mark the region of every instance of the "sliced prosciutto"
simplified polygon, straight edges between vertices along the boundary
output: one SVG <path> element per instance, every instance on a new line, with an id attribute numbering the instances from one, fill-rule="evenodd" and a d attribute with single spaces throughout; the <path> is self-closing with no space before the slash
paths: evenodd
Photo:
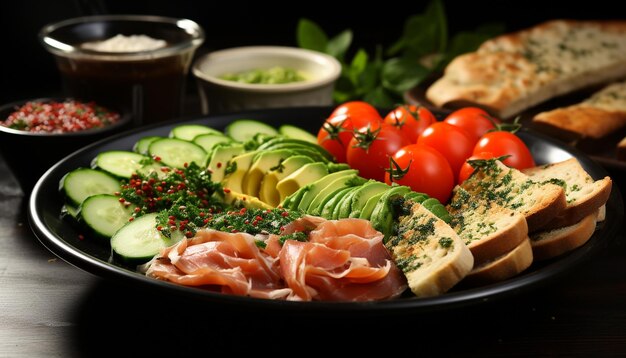
<path id="1" fill-rule="evenodd" d="M 149 263 L 146 275 L 152 277 L 188 286 L 197 286 L 223 293 L 265 298 L 282 298 L 287 296 L 292 292 L 285 289 L 274 259 L 262 253 L 256 245 L 254 236 L 244 233 L 228 233 L 212 230 L 199 230 L 194 238 L 183 240 L 173 246 L 166 249 Z"/>
<path id="2" fill-rule="evenodd" d="M 346 219 L 329 221 L 316 217 L 306 216 L 286 226 L 281 235 L 271 235 L 263 242 L 264 250 L 257 246 L 258 237 L 243 233 L 227 233 L 211 230 L 200 230 L 194 238 L 185 240 L 165 250 L 148 264 L 146 275 L 184 285 L 200 287 L 225 293 L 256 297 L 307 301 L 312 300 L 365 301 L 386 299 L 396 297 L 406 289 L 406 279 L 392 261 L 382 242 L 383 235 L 374 229 L 368 220 Z M 306 241 L 298 241 L 290 239 L 294 233 L 306 233 Z"/>
<path id="3" fill-rule="evenodd" d="M 294 293 L 288 299 L 297 300 L 322 300 L 365 301 L 386 299 L 398 296 L 407 288 L 404 276 L 391 260 L 390 256 L 382 243 L 383 235 L 372 227 L 369 221 L 360 219 L 343 219 L 322 222 L 310 233 L 308 242 L 300 242 L 292 240 L 286 240 L 279 253 L 281 274 Z"/>

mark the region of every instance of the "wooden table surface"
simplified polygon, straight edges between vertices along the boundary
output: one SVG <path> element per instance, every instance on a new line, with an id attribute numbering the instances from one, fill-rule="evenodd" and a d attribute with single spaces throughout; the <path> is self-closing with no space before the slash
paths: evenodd
<path id="1" fill-rule="evenodd" d="M 27 196 L 22 195 L 0 156 L 0 357 L 82 357 L 105 356 L 160 356 L 168 352 L 181 356 L 196 351 L 206 355 L 234 352 L 253 351 L 285 356 L 319 352 L 334 353 L 343 350 L 353 354 L 360 350 L 372 352 L 387 351 L 389 357 L 406 348 L 414 354 L 480 356 L 581 356 L 585 357 L 626 356 L 626 240 L 624 227 L 607 248 L 551 285 L 513 297 L 466 308 L 424 315 L 368 316 L 323 315 L 319 316 L 282 315 L 275 312 L 243 311 L 236 307 L 226 307 L 204 302 L 195 302 L 105 280 L 84 272 L 58 259 L 41 245 L 29 228 L 25 213 Z M 624 179 L 613 172 L 624 193 Z"/>

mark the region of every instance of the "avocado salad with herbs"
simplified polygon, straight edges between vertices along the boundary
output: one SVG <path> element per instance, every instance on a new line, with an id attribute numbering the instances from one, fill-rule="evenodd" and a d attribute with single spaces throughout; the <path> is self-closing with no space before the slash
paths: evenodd
<path id="1" fill-rule="evenodd" d="M 253 235 L 279 234 L 287 224 L 304 215 L 314 215 L 329 219 L 356 218 L 366 219 L 388 239 L 397 229 L 398 216 L 407 210 L 402 207 L 418 202 L 446 222 L 449 218 L 446 208 L 435 199 L 412 191 L 407 186 L 391 185 L 360 177 L 357 171 L 341 163 L 335 163 L 333 157 L 317 143 L 315 137 L 301 128 L 289 125 L 276 128 L 254 120 L 236 120 L 222 132 L 203 125 L 190 124 L 173 127 L 168 137 L 153 136 L 141 138 L 131 151 L 116 150 L 101 152 L 93 159 L 91 168 L 76 168 L 61 178 L 60 189 L 66 199 L 63 214 L 81 225 L 85 237 L 97 237 L 109 242 L 116 259 L 135 264 L 147 262 L 163 249 L 185 238 L 192 238 L 200 229 L 212 229 L 231 233 L 244 232 Z M 307 236 L 296 233 L 282 239 L 304 240 Z"/>

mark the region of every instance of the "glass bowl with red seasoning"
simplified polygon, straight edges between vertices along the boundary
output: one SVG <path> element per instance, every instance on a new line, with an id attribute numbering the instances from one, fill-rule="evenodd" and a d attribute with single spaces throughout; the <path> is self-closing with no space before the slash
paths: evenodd
<path id="1" fill-rule="evenodd" d="M 127 128 L 130 123 L 130 115 L 108 108 L 101 106 L 93 102 L 83 102 L 67 98 L 42 98 L 19 101 L 0 106 L 0 152 L 24 192 L 29 192 L 41 175 L 54 164 L 61 159 L 74 151 Z"/>

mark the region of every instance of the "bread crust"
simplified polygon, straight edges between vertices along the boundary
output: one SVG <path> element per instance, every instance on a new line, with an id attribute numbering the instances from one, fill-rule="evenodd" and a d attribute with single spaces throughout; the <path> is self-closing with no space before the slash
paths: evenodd
<path id="1" fill-rule="evenodd" d="M 626 33 L 626 21 L 591 21 L 553 20 L 522 31 L 497 37 L 482 44 L 477 51 L 459 56 L 447 66 L 442 77 L 427 89 L 426 98 L 438 107 L 448 106 L 458 102 L 471 103 L 490 109 L 493 115 L 505 118 L 509 118 L 526 109 L 551 98 L 580 89 L 609 82 L 615 79 L 626 77 L 626 54 L 622 54 L 626 48 L 626 42 L 621 40 L 621 35 Z M 591 41 L 581 50 L 589 52 L 566 52 L 571 44 L 560 42 L 568 32 L 591 31 L 597 35 L 613 39 L 618 38 L 617 48 L 601 47 L 594 47 L 593 43 L 601 43 L 602 38 Z M 550 58 L 551 64 L 546 68 L 544 58 L 536 58 L 547 52 L 539 50 L 534 52 L 532 44 L 543 39 L 552 39 L 545 41 L 545 46 L 556 55 L 565 58 L 572 64 L 564 71 L 560 64 L 561 58 Z M 585 56 L 602 56 L 607 55 L 601 63 L 594 60 L 588 61 Z M 560 54 L 561 48 L 566 53 Z"/>
<path id="2" fill-rule="evenodd" d="M 594 233 L 596 225 L 597 213 L 594 213 L 584 218 L 579 222 L 571 226 L 535 234 L 531 234 L 531 244 L 534 256 L 536 260 L 544 260 L 554 258 L 579 247 L 585 244 Z"/>
<path id="3" fill-rule="evenodd" d="M 613 112 L 584 105 L 576 105 L 568 107 L 555 109 L 550 111 L 540 113 L 533 118 L 533 124 L 537 125 L 539 129 L 545 130 L 552 134 L 556 134 L 559 137 L 568 140 L 586 138 L 599 139 L 608 135 L 626 126 L 626 112 Z M 562 135 L 558 133 L 564 131 Z"/>
<path id="4" fill-rule="evenodd" d="M 462 282 L 464 285 L 473 286 L 482 285 L 505 280 L 515 276 L 527 269 L 533 263 L 533 253 L 530 242 L 527 236 L 519 245 L 511 250 L 507 253 L 493 260 L 476 267 L 470 272 Z"/>

